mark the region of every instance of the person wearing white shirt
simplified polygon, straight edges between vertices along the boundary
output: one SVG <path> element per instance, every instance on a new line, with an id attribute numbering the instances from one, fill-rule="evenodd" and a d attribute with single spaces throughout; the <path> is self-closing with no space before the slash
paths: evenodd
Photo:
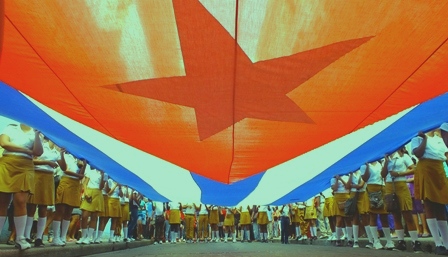
<path id="1" fill-rule="evenodd" d="M 371 194 L 375 192 L 381 192 L 380 199 L 380 204 L 381 205 L 377 206 L 370 200 L 369 217 L 370 215 L 370 227 L 372 236 L 374 242 L 372 248 L 375 249 L 386 249 L 390 250 L 396 248 L 392 240 L 390 229 L 388 222 L 388 214 L 383 203 L 384 203 L 384 197 L 385 193 L 384 184 L 384 180 L 381 174 L 382 168 L 382 164 L 378 161 L 374 162 L 365 164 L 360 167 L 361 174 L 362 178 L 367 184 L 367 191 L 369 195 L 369 200 Z M 386 245 L 383 247 L 378 237 L 377 226 L 377 215 L 379 215 L 382 226 L 382 229 L 386 238 Z"/>
<path id="2" fill-rule="evenodd" d="M 213 242 L 219 242 L 219 231 L 218 227 L 219 219 L 219 215 L 218 210 L 219 212 L 219 207 L 215 205 L 211 205 L 210 207 L 209 205 L 209 223 L 211 227 L 211 235 L 212 233 L 211 240 Z"/>
<path id="3" fill-rule="evenodd" d="M 209 226 L 208 215 L 209 215 L 208 206 L 205 204 L 201 204 L 198 206 L 196 206 L 196 211 L 198 211 L 199 218 L 198 219 L 198 236 L 199 240 L 206 242 L 208 241 L 208 224 Z"/>
<path id="4" fill-rule="evenodd" d="M 65 246 L 65 242 L 69 226 L 73 208 L 80 208 L 81 185 L 80 182 L 84 177 L 84 173 L 86 168 L 86 161 L 77 159 L 72 155 L 66 152 L 62 156 L 66 164 L 66 169 L 61 177 L 61 179 L 56 192 L 55 206 L 56 210 L 52 227 L 54 232 L 54 237 L 52 245 L 57 246 Z"/>
<path id="5" fill-rule="evenodd" d="M 164 213 L 164 206 L 163 202 L 155 201 L 153 201 L 153 212 L 155 223 L 155 237 L 154 244 L 162 244 L 163 232 L 163 227 L 165 222 Z"/>
<path id="6" fill-rule="evenodd" d="M 40 156 L 34 159 L 35 179 L 34 181 L 35 185 L 35 191 L 33 195 L 30 195 L 27 206 L 27 212 L 28 216 L 25 231 L 25 237 L 30 240 L 31 236 L 31 231 L 37 206 L 39 207 L 38 211 L 39 219 L 38 217 L 36 238 L 34 244 L 35 247 L 43 246 L 42 237 L 45 228 L 47 217 L 47 206 L 54 206 L 55 190 L 55 185 L 54 178 L 55 168 L 61 165 L 65 165 L 61 158 L 63 151 L 59 151 L 55 144 L 47 138 L 44 137 L 43 142 L 43 154 Z"/>
<path id="7" fill-rule="evenodd" d="M 241 206 L 239 207 L 240 217 L 240 224 L 242 232 L 242 238 L 241 242 L 248 241 L 246 242 L 250 242 L 250 227 L 251 221 L 250 212 L 251 208 L 248 204 L 246 207 Z"/>
<path id="8" fill-rule="evenodd" d="M 104 172 L 103 175 L 103 183 L 102 194 L 104 205 L 103 211 L 98 214 L 99 220 L 97 235 L 94 241 L 95 244 L 99 244 L 102 243 L 102 237 L 105 227 L 108 222 L 110 218 L 108 205 L 109 197 L 108 193 L 110 189 L 107 182 L 109 178 L 108 174 Z"/>
<path id="9" fill-rule="evenodd" d="M 347 176 L 341 177 L 337 175 L 332 178 L 330 182 L 334 195 L 335 206 L 334 209 L 336 220 L 336 246 L 343 246 L 343 243 L 341 241 L 342 233 L 342 229 L 344 226 L 344 221 L 346 227 L 351 227 L 351 218 L 345 216 L 344 209 L 344 204 L 349 197 L 349 190 L 346 188 L 348 179 Z"/>
<path id="10" fill-rule="evenodd" d="M 268 215 L 267 217 L 268 206 L 262 205 L 263 206 L 258 206 L 258 211 L 257 222 L 259 226 L 260 236 L 261 242 L 263 242 L 267 243 L 268 241 L 267 237 L 267 233 Z"/>
<path id="11" fill-rule="evenodd" d="M 109 195 L 108 200 L 108 207 L 109 215 L 111 218 L 111 225 L 110 230 L 109 243 L 114 243 L 118 241 L 119 241 L 119 239 L 115 237 L 115 232 L 121 225 L 119 222 L 122 215 L 121 210 L 120 197 L 123 196 L 121 185 L 117 182 L 110 178 L 109 178 L 107 182 L 109 190 L 108 195 Z"/>
<path id="12" fill-rule="evenodd" d="M 448 204 L 448 184 L 442 163 L 447 161 L 448 151 L 448 123 L 443 123 L 440 128 L 440 133 L 441 137 L 435 134 L 435 130 L 429 132 L 425 134 L 421 132 L 411 140 L 411 148 L 413 153 L 419 160 L 415 171 L 414 180 L 414 190 L 415 198 L 424 201 L 424 207 L 427 224 L 436 245 L 435 254 L 448 255 L 448 230 L 447 219 L 444 205 Z M 441 237 L 439 236 L 440 231 Z"/>
<path id="13" fill-rule="evenodd" d="M 181 206 L 185 209 L 184 214 L 185 230 L 186 238 L 186 242 L 189 243 L 193 243 L 194 241 L 194 229 L 195 213 L 196 209 L 194 203 L 185 203 Z"/>
<path id="14" fill-rule="evenodd" d="M 386 179 L 386 195 L 395 193 L 398 198 L 399 210 L 392 213 L 394 217 L 395 229 L 398 239 L 398 243 L 396 247 L 397 250 L 405 251 L 407 248 L 404 239 L 404 229 L 401 221 L 402 217 L 406 223 L 412 242 L 414 252 L 422 252 L 421 244 L 418 240 L 418 233 L 412 215 L 412 211 L 413 207 L 411 194 L 406 181 L 406 176 L 414 174 L 414 170 L 415 166 L 412 160 L 408 154 L 404 154 L 407 150 L 403 147 L 390 155 L 386 155 L 382 171 L 382 177 Z"/>
<path id="15" fill-rule="evenodd" d="M 281 230 L 281 243 L 284 244 L 289 244 L 288 237 L 289 239 L 289 227 L 291 224 L 291 208 L 290 204 L 289 204 L 281 206 L 280 211 L 279 209 L 281 221 L 280 220 Z"/>
<path id="16" fill-rule="evenodd" d="M 311 236 L 311 240 L 316 240 L 317 238 L 317 229 L 316 225 L 317 215 L 317 207 L 319 204 L 319 197 L 321 196 L 315 196 L 306 201 L 306 206 L 304 220 L 309 223 L 308 224 Z"/>
<path id="17" fill-rule="evenodd" d="M 170 208 L 169 220 L 171 231 L 171 243 L 176 243 L 180 229 L 180 210 L 182 209 L 182 205 L 180 202 L 176 203 L 172 202 L 169 202 L 169 210 Z"/>
<path id="18" fill-rule="evenodd" d="M 353 247 L 358 249 L 359 245 L 358 241 L 360 218 L 365 228 L 366 233 L 369 241 L 368 245 L 373 247 L 374 240 L 371 233 L 370 226 L 369 205 L 369 199 L 366 192 L 366 188 L 367 184 L 365 182 L 361 177 L 360 170 L 349 173 L 349 178 L 347 184 L 350 189 L 350 197 L 355 197 L 356 194 L 358 194 L 357 206 L 357 210 L 353 216 L 352 220 L 353 240 L 354 238 Z"/>
<path id="19" fill-rule="evenodd" d="M 14 207 L 14 222 L 16 230 L 16 238 L 15 242 L 17 247 L 21 250 L 29 249 L 31 246 L 26 240 L 24 235 L 27 218 L 27 214 L 26 203 L 30 194 L 33 194 L 35 190 L 33 156 L 40 156 L 43 152 L 42 144 L 40 138 L 40 132 L 24 124 L 17 125 L 11 124 L 6 127 L 0 135 L 0 145 L 4 150 L 3 155 L 0 159 L 0 193 L 0 232 L 5 224 L 7 209 L 12 196 Z"/>
<path id="20" fill-rule="evenodd" d="M 94 241 L 93 234 L 97 227 L 98 215 L 99 213 L 104 211 L 104 205 L 105 205 L 101 191 L 104 185 L 104 172 L 94 169 L 89 168 L 86 173 L 83 185 L 84 189 L 84 196 L 80 206 L 80 208 L 82 211 L 81 228 L 82 234 L 81 238 L 75 243 L 80 244 L 91 244 L 90 240 Z"/>
<path id="21" fill-rule="evenodd" d="M 130 219 L 130 215 L 129 200 L 130 194 L 128 186 L 123 186 L 122 184 L 122 197 L 120 197 L 120 202 L 122 215 L 121 219 L 123 228 L 123 235 L 124 239 L 122 240 L 127 243 L 130 239 L 128 237 L 128 223 Z"/>
<path id="22" fill-rule="evenodd" d="M 225 210 L 225 215 L 224 224 L 225 230 L 224 243 L 227 243 L 228 236 L 229 232 L 231 237 L 234 243 L 236 242 L 235 229 L 235 224 L 234 215 L 236 212 L 236 208 L 232 207 L 227 207 L 223 210 Z"/>

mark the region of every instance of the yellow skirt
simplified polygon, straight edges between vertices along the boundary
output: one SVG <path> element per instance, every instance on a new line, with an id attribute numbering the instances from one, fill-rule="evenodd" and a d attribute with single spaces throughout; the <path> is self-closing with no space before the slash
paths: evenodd
<path id="1" fill-rule="evenodd" d="M 249 225 L 251 224 L 251 220 L 250 213 L 248 212 L 242 212 L 240 215 L 240 225 Z"/>
<path id="2" fill-rule="evenodd" d="M 267 213 L 265 212 L 259 212 L 258 215 L 257 220 L 257 224 L 261 225 L 265 225 L 268 224 L 268 220 Z"/>
<path id="3" fill-rule="evenodd" d="M 33 160 L 22 156 L 5 155 L 0 158 L 0 192 L 7 193 L 28 192 L 33 195 L 35 188 L 34 177 L 35 177 Z"/>
<path id="4" fill-rule="evenodd" d="M 169 219 L 169 223 L 172 224 L 180 224 L 180 211 L 178 210 L 170 210 Z"/>
<path id="5" fill-rule="evenodd" d="M 218 210 L 212 210 L 210 211 L 209 222 L 211 224 L 217 224 L 219 223 L 219 219 Z"/>
<path id="6" fill-rule="evenodd" d="M 317 219 L 317 211 L 315 207 L 313 206 L 307 206 L 305 210 L 305 212 L 304 219 L 307 220 Z"/>
<path id="7" fill-rule="evenodd" d="M 98 214 L 98 217 L 110 217 L 109 214 L 108 207 L 108 203 L 107 205 L 109 197 L 110 196 L 102 194 L 104 195 L 102 195 L 103 197 L 104 207 L 103 211 Z"/>
<path id="8" fill-rule="evenodd" d="M 394 182 L 395 186 L 395 192 L 397 195 L 399 200 L 400 210 L 403 211 L 412 211 L 413 209 L 412 198 L 408 187 L 406 182 L 404 181 L 397 181 L 399 182 Z M 388 182 L 387 181 L 385 190 L 386 194 L 390 194 L 394 192 L 393 182 Z"/>
<path id="9" fill-rule="evenodd" d="M 115 198 L 109 197 L 108 201 L 109 217 L 115 218 L 122 217 L 121 206 L 119 198 Z"/>
<path id="10" fill-rule="evenodd" d="M 234 214 L 227 214 L 224 220 L 224 226 L 234 226 Z"/>
<path id="11" fill-rule="evenodd" d="M 334 196 L 334 203 L 333 207 L 334 215 L 337 216 L 345 217 L 344 209 L 339 208 L 339 205 L 344 202 L 350 197 L 349 193 L 335 193 Z"/>
<path id="12" fill-rule="evenodd" d="M 124 203 L 126 204 L 121 205 L 122 213 L 122 221 L 128 221 L 130 220 L 130 216 L 129 203 Z"/>
<path id="13" fill-rule="evenodd" d="M 447 180 L 443 166 L 443 161 L 427 159 L 421 159 L 417 164 L 416 170 L 414 176 L 414 187 L 415 199 L 424 200 L 428 200 L 436 203 L 443 204 L 448 204 L 448 185 Z"/>
<path id="14" fill-rule="evenodd" d="M 104 204 L 105 206 L 104 200 L 101 189 L 87 188 L 86 192 L 84 194 L 92 197 L 92 202 L 90 203 L 88 202 L 84 199 L 81 203 L 80 208 L 81 210 L 85 210 L 91 212 L 100 212 L 100 213 L 104 211 Z"/>
<path id="15" fill-rule="evenodd" d="M 358 213 L 361 214 L 365 214 L 369 212 L 369 208 L 370 202 L 369 204 L 369 199 L 366 192 L 365 191 L 363 192 L 359 192 L 357 204 Z M 357 192 L 350 192 L 350 198 L 354 197 L 356 193 Z"/>
<path id="16" fill-rule="evenodd" d="M 324 206 L 323 215 L 325 217 L 330 217 L 334 216 L 334 197 L 327 197 L 329 198 L 325 198 L 325 202 Z"/>
<path id="17" fill-rule="evenodd" d="M 367 192 L 376 192 L 381 190 L 382 191 L 383 199 L 384 201 L 385 189 L 382 185 L 370 184 L 368 184 L 367 187 Z M 378 214 L 388 214 L 386 210 L 384 205 L 383 204 L 383 208 L 371 208 L 370 205 L 370 201 L 369 204 L 369 213 Z"/>
<path id="18" fill-rule="evenodd" d="M 55 205 L 60 204 L 64 204 L 68 205 L 72 207 L 79 208 L 80 204 L 81 192 L 81 187 L 80 180 L 76 178 L 66 177 L 67 176 L 62 176 L 58 187 L 56 191 L 56 194 Z"/>
<path id="19" fill-rule="evenodd" d="M 28 203 L 38 205 L 43 205 L 50 206 L 54 205 L 55 199 L 55 195 L 54 176 L 53 172 L 48 172 L 36 170 L 35 173 L 35 190 L 34 194 L 29 197 Z"/>

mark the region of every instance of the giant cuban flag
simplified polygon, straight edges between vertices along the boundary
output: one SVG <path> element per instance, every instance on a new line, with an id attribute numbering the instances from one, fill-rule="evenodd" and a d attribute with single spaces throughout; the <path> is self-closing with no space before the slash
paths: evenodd
<path id="1" fill-rule="evenodd" d="M 192 201 L 224 205 L 251 204 L 279 204 L 305 200 L 328 188 L 331 177 L 357 170 L 365 162 L 376 160 L 406 143 L 420 131 L 430 130 L 448 120 L 448 1 L 330 0 L 304 1 L 242 0 L 170 0 L 154 1 L 122 0 L 30 1 L 26 0 L 0 1 L 0 114 L 36 128 L 79 158 L 86 158 L 92 166 L 105 171 L 118 181 L 132 187 L 153 199 L 163 201 Z"/>

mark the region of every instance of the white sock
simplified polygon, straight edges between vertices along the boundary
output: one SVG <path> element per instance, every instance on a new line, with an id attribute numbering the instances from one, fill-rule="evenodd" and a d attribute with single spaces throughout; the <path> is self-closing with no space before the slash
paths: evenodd
<path id="1" fill-rule="evenodd" d="M 426 220 L 427 222 L 428 227 L 432 236 L 436 246 L 442 246 L 442 244 L 441 239 L 439 234 L 437 221 L 435 218 L 431 218 Z"/>
<path id="2" fill-rule="evenodd" d="M 359 230 L 359 225 L 354 225 L 352 226 L 353 230 L 353 236 L 354 242 L 358 242 Z"/>
<path id="3" fill-rule="evenodd" d="M 0 216 L 0 234 L 2 230 L 6 220 L 6 216 Z"/>
<path id="4" fill-rule="evenodd" d="M 174 240 L 176 240 L 178 236 L 178 233 L 176 232 L 174 232 Z"/>
<path id="5" fill-rule="evenodd" d="M 373 239 L 372 233 L 370 227 L 370 225 L 366 225 L 368 226 L 365 226 L 365 229 L 369 242 L 372 243 L 374 242 L 374 237 Z"/>
<path id="6" fill-rule="evenodd" d="M 336 240 L 340 240 L 341 238 L 342 232 L 342 228 L 338 227 L 336 227 Z"/>
<path id="7" fill-rule="evenodd" d="M 61 228 L 61 233 L 60 237 L 61 241 L 65 242 L 66 240 L 67 235 L 69 226 L 70 224 L 70 220 L 62 220 L 61 225 L 62 223 Z"/>
<path id="8" fill-rule="evenodd" d="M 52 226 L 53 230 L 53 236 L 55 239 L 60 237 L 61 227 L 61 221 L 53 221 L 52 224 L 53 222 Z"/>
<path id="9" fill-rule="evenodd" d="M 353 234 L 353 228 L 351 227 L 346 227 L 347 233 L 347 240 L 350 241 L 352 240 Z"/>
<path id="10" fill-rule="evenodd" d="M 45 227 L 47 219 L 46 217 L 42 218 L 39 217 L 38 219 L 37 226 L 37 231 L 36 238 L 38 239 L 42 239 L 42 237 Z"/>
<path id="11" fill-rule="evenodd" d="M 314 231 L 314 235 L 316 238 L 317 234 L 317 227 L 312 227 L 312 230 Z"/>
<path id="12" fill-rule="evenodd" d="M 240 230 L 240 236 L 243 241 L 244 239 L 244 230 Z"/>
<path id="13" fill-rule="evenodd" d="M 31 217 L 27 216 L 26 221 L 25 230 L 23 236 L 26 238 L 30 239 L 31 237 L 31 230 L 33 225 L 34 219 L 34 217 Z"/>
<path id="14" fill-rule="evenodd" d="M 382 229 L 384 233 L 385 237 L 387 241 L 387 243 L 392 243 L 392 239 L 390 229 L 389 227 L 383 227 Z"/>
<path id="15" fill-rule="evenodd" d="M 299 237 L 300 233 L 299 231 L 300 227 L 295 227 L 296 235 L 296 237 Z"/>
<path id="16" fill-rule="evenodd" d="M 94 228 L 88 228 L 88 237 L 90 240 L 93 236 L 94 230 L 95 232 Z"/>
<path id="17" fill-rule="evenodd" d="M 176 241 L 176 239 L 174 233 L 175 232 L 170 232 L 170 236 L 171 240 L 169 241 L 174 242 Z"/>
<path id="18" fill-rule="evenodd" d="M 128 227 L 124 227 L 123 230 L 124 237 L 127 238 L 128 232 Z"/>
<path id="19" fill-rule="evenodd" d="M 114 232 L 114 230 L 110 230 L 110 234 L 109 239 L 111 240 L 113 238 L 115 230 Z"/>
<path id="20" fill-rule="evenodd" d="M 225 233 L 225 237 L 224 240 L 227 241 L 228 237 L 228 233 Z"/>
<path id="21" fill-rule="evenodd" d="M 404 240 L 404 229 L 396 229 L 395 232 L 397 236 L 397 239 L 400 240 Z"/>
<path id="22" fill-rule="evenodd" d="M 370 226 L 371 235 L 373 240 L 373 244 L 374 243 L 379 241 L 378 234 L 377 226 Z"/>
<path id="23" fill-rule="evenodd" d="M 27 215 L 22 215 L 24 216 L 16 216 L 15 215 L 14 220 L 16 231 L 16 240 L 21 239 L 24 237 L 25 228 L 27 220 Z"/>
<path id="24" fill-rule="evenodd" d="M 344 236 L 347 237 L 347 228 L 345 227 L 343 227 L 342 230 Z"/>
<path id="25" fill-rule="evenodd" d="M 414 242 L 418 240 L 418 233 L 415 229 L 414 231 L 409 231 L 409 232 L 412 242 Z"/>
<path id="26" fill-rule="evenodd" d="M 84 238 L 82 239 L 87 238 L 87 234 L 88 230 L 86 229 L 81 229 L 82 233 L 81 238 Z"/>
<path id="27" fill-rule="evenodd" d="M 445 247 L 448 247 L 448 224 L 446 220 L 438 220 L 437 222 L 438 226 L 441 236 L 443 243 Z"/>
<path id="28" fill-rule="evenodd" d="M 103 232 L 104 231 L 98 230 L 97 234 L 97 238 L 96 239 L 100 240 L 102 236 Z M 124 234 L 127 235 L 127 233 Z"/>

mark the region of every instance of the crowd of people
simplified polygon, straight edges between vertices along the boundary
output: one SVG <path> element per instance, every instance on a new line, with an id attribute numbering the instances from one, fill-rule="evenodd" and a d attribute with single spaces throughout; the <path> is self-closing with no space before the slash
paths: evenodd
<path id="1" fill-rule="evenodd" d="M 105 172 L 95 168 L 85 160 L 80 160 L 44 136 L 38 131 L 24 124 L 10 124 L 0 135 L 0 145 L 3 152 L 0 161 L 0 232 L 8 219 L 10 235 L 7 243 L 23 250 L 33 247 L 54 246 L 64 246 L 69 242 L 83 245 L 104 243 L 127 242 L 144 239 L 153 239 L 155 244 L 184 242 L 188 243 L 209 242 L 269 242 L 278 237 L 283 245 L 293 240 L 314 240 L 327 238 L 338 246 L 359 247 L 359 238 L 364 235 L 369 239 L 366 248 L 406 250 L 405 233 L 411 238 L 414 252 L 422 252 L 419 238 L 432 236 L 436 246 L 436 254 L 448 255 L 448 224 L 446 218 L 448 199 L 446 168 L 448 151 L 448 123 L 443 123 L 441 127 L 426 133 L 420 133 L 408 144 L 391 153 L 386 153 L 383 159 L 363 164 L 358 170 L 331 179 L 331 188 L 304 202 L 291 203 L 279 206 L 250 205 L 244 206 L 219 206 L 200 203 L 163 202 L 153 201 L 131 188 L 116 181 Z M 398 210 L 388 210 L 388 196 L 394 193 L 398 199 Z M 357 210 L 347 215 L 346 208 L 348 199 L 354 200 Z M 382 245 L 378 238 L 383 235 L 386 239 L 386 245 Z M 395 244 L 392 240 L 395 235 L 399 241 Z"/>

